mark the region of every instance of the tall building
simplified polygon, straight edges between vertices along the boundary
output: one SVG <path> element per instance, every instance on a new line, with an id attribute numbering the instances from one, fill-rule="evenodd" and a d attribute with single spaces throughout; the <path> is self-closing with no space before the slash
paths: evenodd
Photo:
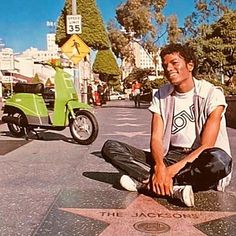
<path id="1" fill-rule="evenodd" d="M 144 49 L 139 43 L 133 41 L 132 46 L 135 58 L 135 63 L 137 67 L 142 69 L 149 68 L 153 68 L 154 70 L 155 66 L 153 60 L 152 55 L 150 54 L 146 51 Z"/>
<path id="2" fill-rule="evenodd" d="M 161 60 L 159 55 L 159 51 L 156 60 L 156 64 L 155 66 L 153 55 L 148 53 L 138 42 L 134 41 L 132 41 L 130 47 L 134 55 L 135 61 L 135 66 L 138 68 L 144 69 L 147 68 L 151 68 L 156 71 L 156 76 L 154 76 L 155 78 L 158 77 L 159 72 L 162 71 Z M 127 77 L 132 71 L 134 66 L 124 60 L 123 63 L 122 67 L 123 69 L 123 78 Z"/>
<path id="3" fill-rule="evenodd" d="M 57 44 L 55 42 L 55 37 L 56 37 L 55 33 L 48 33 L 47 36 L 47 51 L 54 52 L 58 52 L 58 48 L 59 49 Z"/>
<path id="4" fill-rule="evenodd" d="M 21 53 L 13 53 L 13 50 L 9 48 L 5 48 L 4 42 L 0 39 L 0 70 L 10 70 L 12 75 L 20 75 L 27 79 L 31 79 L 37 74 L 44 84 L 49 78 L 53 83 L 54 81 L 55 70 L 51 67 L 36 63 L 34 62 L 45 62 L 51 59 L 58 59 L 63 57 L 65 64 L 72 64 L 68 58 L 62 53 L 55 42 L 55 33 L 51 31 L 47 35 L 47 50 L 41 50 L 32 47 L 28 49 Z M 78 84 L 77 88 L 77 92 L 81 94 L 85 93 L 86 89 L 86 85 L 87 81 L 92 79 L 91 66 L 91 60 L 90 55 L 87 55 L 87 60 L 85 61 L 82 60 L 77 66 L 77 68 L 64 68 L 65 71 L 70 74 L 75 83 Z M 0 81 L 2 76 L 0 74 Z M 17 81 L 14 79 L 13 83 Z M 51 25 L 50 21 L 49 24 L 51 28 Z"/>
<path id="5" fill-rule="evenodd" d="M 13 50 L 10 48 L 2 48 L 0 52 L 0 70 L 13 70 L 14 68 L 14 59 Z"/>
<path id="6" fill-rule="evenodd" d="M 35 64 L 35 62 L 45 62 L 51 59 L 58 59 L 60 56 L 58 50 L 58 46 L 55 42 L 55 33 L 50 33 L 48 34 L 47 35 L 47 50 L 41 50 L 32 47 L 19 54 L 15 54 L 15 69 L 17 70 L 23 75 L 30 77 L 34 77 L 36 73 L 38 74 L 41 79 L 45 81 L 49 78 L 52 79 L 55 73 L 54 69 L 50 68 L 44 66 L 39 64 Z"/>

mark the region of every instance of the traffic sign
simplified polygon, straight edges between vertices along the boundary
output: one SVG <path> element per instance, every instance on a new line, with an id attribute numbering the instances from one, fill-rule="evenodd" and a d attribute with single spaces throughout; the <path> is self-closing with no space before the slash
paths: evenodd
<path id="1" fill-rule="evenodd" d="M 67 34 L 80 34 L 82 33 L 81 16 L 82 15 L 67 15 Z"/>
<path id="2" fill-rule="evenodd" d="M 61 48 L 61 50 L 68 58 L 70 60 L 75 64 L 76 64 L 80 61 L 88 54 L 90 50 L 89 48 L 82 40 L 78 35 L 72 35 L 65 43 Z"/>

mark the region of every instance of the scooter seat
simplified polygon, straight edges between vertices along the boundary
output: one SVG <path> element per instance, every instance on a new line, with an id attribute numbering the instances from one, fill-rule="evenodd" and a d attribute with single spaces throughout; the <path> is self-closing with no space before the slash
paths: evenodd
<path id="1" fill-rule="evenodd" d="M 16 83 L 15 87 L 14 88 L 14 92 L 17 93 L 32 93 L 36 94 L 40 93 L 43 94 L 44 90 L 44 85 L 41 83 L 34 84 L 20 83 Z"/>

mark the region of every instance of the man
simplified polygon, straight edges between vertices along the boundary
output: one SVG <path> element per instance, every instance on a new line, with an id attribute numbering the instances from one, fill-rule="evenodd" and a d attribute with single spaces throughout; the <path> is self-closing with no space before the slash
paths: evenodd
<path id="1" fill-rule="evenodd" d="M 88 84 L 87 89 L 87 98 L 88 104 L 93 104 L 91 105 L 95 104 L 93 96 L 93 89 L 92 84 Z"/>
<path id="2" fill-rule="evenodd" d="M 155 94 L 149 110 L 153 113 L 151 131 L 151 154 L 121 142 L 108 140 L 103 146 L 102 153 L 105 159 L 119 169 L 123 174 L 120 180 L 121 185 L 126 189 L 130 191 L 138 191 L 145 188 L 159 196 L 169 196 L 178 198 L 188 207 L 194 206 L 194 191 L 201 191 L 211 189 L 215 189 L 223 191 L 229 183 L 231 176 L 231 168 L 232 162 L 228 138 L 227 136 L 224 113 L 227 106 L 223 93 L 221 89 L 204 80 L 197 80 L 192 76 L 195 74 L 196 62 L 193 51 L 187 45 L 172 44 L 165 47 L 161 52 L 161 57 L 165 75 L 170 83 L 161 87 Z"/>
<path id="3" fill-rule="evenodd" d="M 135 105 L 136 109 L 138 106 L 140 109 L 140 99 L 141 87 L 141 83 L 140 83 L 136 80 L 132 83 L 132 87 L 131 92 L 132 92 Z"/>

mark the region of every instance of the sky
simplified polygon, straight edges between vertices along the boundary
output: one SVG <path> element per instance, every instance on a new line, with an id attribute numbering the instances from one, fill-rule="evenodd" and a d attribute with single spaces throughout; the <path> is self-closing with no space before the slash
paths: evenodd
<path id="1" fill-rule="evenodd" d="M 12 48 L 16 52 L 22 52 L 30 47 L 34 47 L 42 50 L 46 50 L 46 35 L 49 31 L 46 22 L 49 21 L 57 21 L 58 18 L 64 5 L 64 0 L 1 0 L 0 9 L 0 37 L 5 43 L 7 47 Z M 180 26 L 183 25 L 184 19 L 187 16 L 191 14 L 194 8 L 194 0 L 167 0 L 167 6 L 164 12 L 166 16 L 173 14 L 178 15 Z M 110 20 L 115 18 L 115 9 L 124 1 L 120 0 L 97 0 L 97 6 L 101 13 L 101 14 L 105 24 Z"/>

